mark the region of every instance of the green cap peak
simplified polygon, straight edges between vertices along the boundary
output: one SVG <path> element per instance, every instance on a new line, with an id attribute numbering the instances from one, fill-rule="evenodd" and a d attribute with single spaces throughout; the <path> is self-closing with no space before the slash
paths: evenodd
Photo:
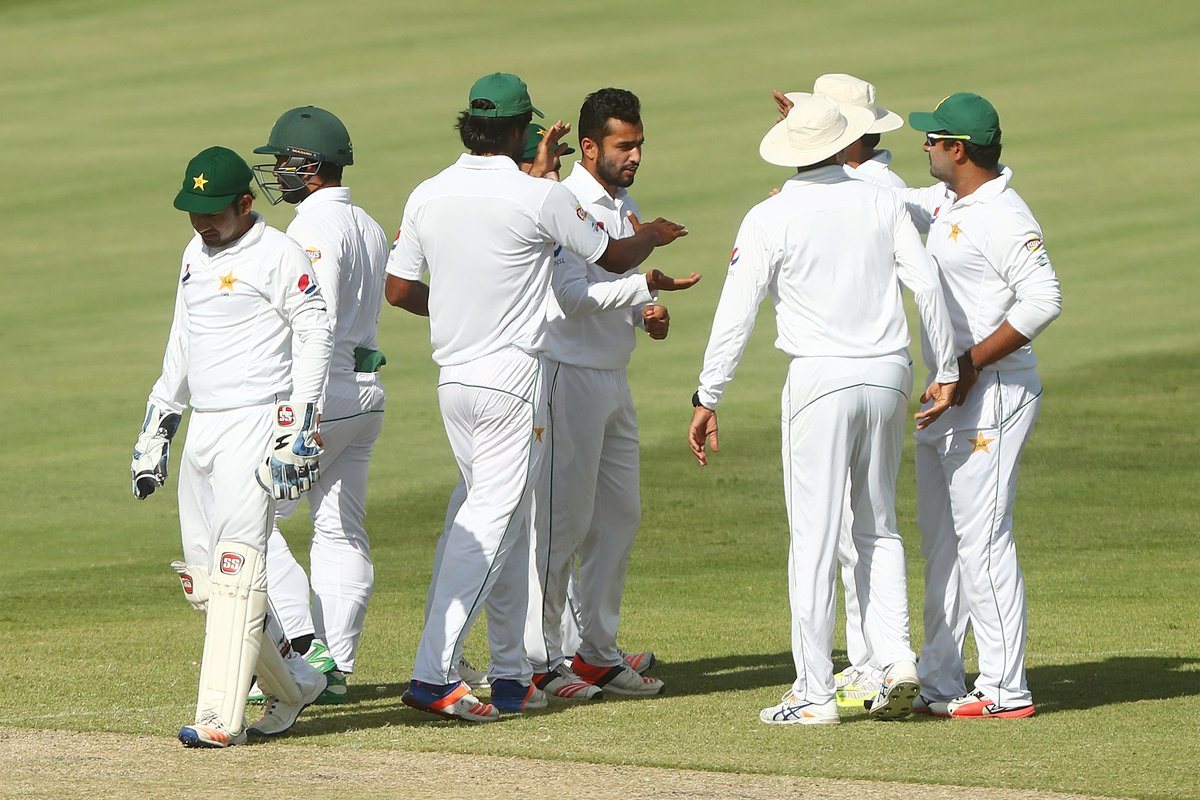
<path id="1" fill-rule="evenodd" d="M 202 214 L 212 214 L 224 210 L 240 196 L 249 191 L 253 174 L 249 166 L 236 152 L 224 147 L 214 146 L 203 151 L 190 160 L 187 166 L 181 188 L 174 200 L 174 207 L 183 211 Z"/>
<path id="2" fill-rule="evenodd" d="M 949 134 L 964 136 L 974 144 L 984 146 L 1001 143 L 1001 131 L 998 113 L 992 104 L 976 93 L 958 92 L 943 99 L 932 112 L 913 112 L 909 114 L 909 124 L 916 130 L 924 132 L 944 131 Z"/>
<path id="3" fill-rule="evenodd" d="M 501 118 L 518 116 L 527 112 L 531 112 L 538 117 L 543 117 L 542 112 L 532 105 L 526 83 L 514 74 L 496 72 L 478 79 L 471 88 L 469 96 L 469 105 L 478 100 L 488 100 L 495 108 L 485 109 L 469 108 L 470 116 Z"/>
<path id="4" fill-rule="evenodd" d="M 353 148 L 347 128 L 337 116 L 326 110 L 310 105 L 289 110 L 279 117 L 272 129 L 267 144 L 254 149 L 254 153 L 277 155 L 298 155 L 315 160 L 343 166 L 353 165 Z"/>

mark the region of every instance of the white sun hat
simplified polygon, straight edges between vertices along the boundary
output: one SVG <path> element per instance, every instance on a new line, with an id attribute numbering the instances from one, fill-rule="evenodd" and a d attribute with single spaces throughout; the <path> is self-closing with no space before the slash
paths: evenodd
<path id="1" fill-rule="evenodd" d="M 760 143 L 760 156 L 769 163 L 781 166 L 799 167 L 812 165 L 831 157 L 863 136 L 874 121 L 874 115 L 866 109 L 854 106 L 843 107 L 821 95 L 811 95 L 798 99 L 787 117 L 769 130 Z"/>
<path id="2" fill-rule="evenodd" d="M 853 106 L 867 109 L 873 114 L 875 121 L 867 133 L 880 134 L 899 129 L 904 125 L 903 119 L 897 114 L 885 108 L 878 106 L 876 102 L 876 89 L 874 85 L 850 75 L 835 73 L 820 76 L 814 83 L 813 94 L 823 95 L 843 106 Z M 810 93 L 795 92 L 785 95 L 795 103 L 799 98 L 810 96 Z"/>

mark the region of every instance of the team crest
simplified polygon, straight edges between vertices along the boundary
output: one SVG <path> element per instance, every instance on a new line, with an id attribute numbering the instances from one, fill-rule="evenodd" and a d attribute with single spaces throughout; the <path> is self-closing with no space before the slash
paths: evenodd
<path id="1" fill-rule="evenodd" d="M 220 558 L 220 570 L 223 574 L 230 575 L 237 575 L 241 570 L 244 563 L 244 558 L 239 554 L 232 552 L 223 552 Z"/>

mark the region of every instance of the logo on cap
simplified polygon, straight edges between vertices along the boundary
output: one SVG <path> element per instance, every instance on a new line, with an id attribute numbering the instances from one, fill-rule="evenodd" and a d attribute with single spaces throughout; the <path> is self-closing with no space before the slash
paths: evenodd
<path id="1" fill-rule="evenodd" d="M 220 569 L 223 574 L 230 575 L 237 575 L 240 571 L 244 562 L 244 558 L 239 554 L 231 552 L 224 552 L 220 558 Z"/>
<path id="2" fill-rule="evenodd" d="M 194 181 L 193 189 L 197 189 L 201 191 L 205 191 L 205 186 L 209 181 L 205 177 L 203 172 L 193 178 L 193 183 Z"/>

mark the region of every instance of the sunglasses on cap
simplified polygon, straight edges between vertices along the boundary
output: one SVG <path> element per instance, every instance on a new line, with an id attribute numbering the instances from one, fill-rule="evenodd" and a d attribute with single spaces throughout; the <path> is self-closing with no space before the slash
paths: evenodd
<path id="1" fill-rule="evenodd" d="M 970 141 L 971 135 L 961 134 L 927 133 L 925 145 L 932 148 L 939 140 L 964 141 Z"/>

